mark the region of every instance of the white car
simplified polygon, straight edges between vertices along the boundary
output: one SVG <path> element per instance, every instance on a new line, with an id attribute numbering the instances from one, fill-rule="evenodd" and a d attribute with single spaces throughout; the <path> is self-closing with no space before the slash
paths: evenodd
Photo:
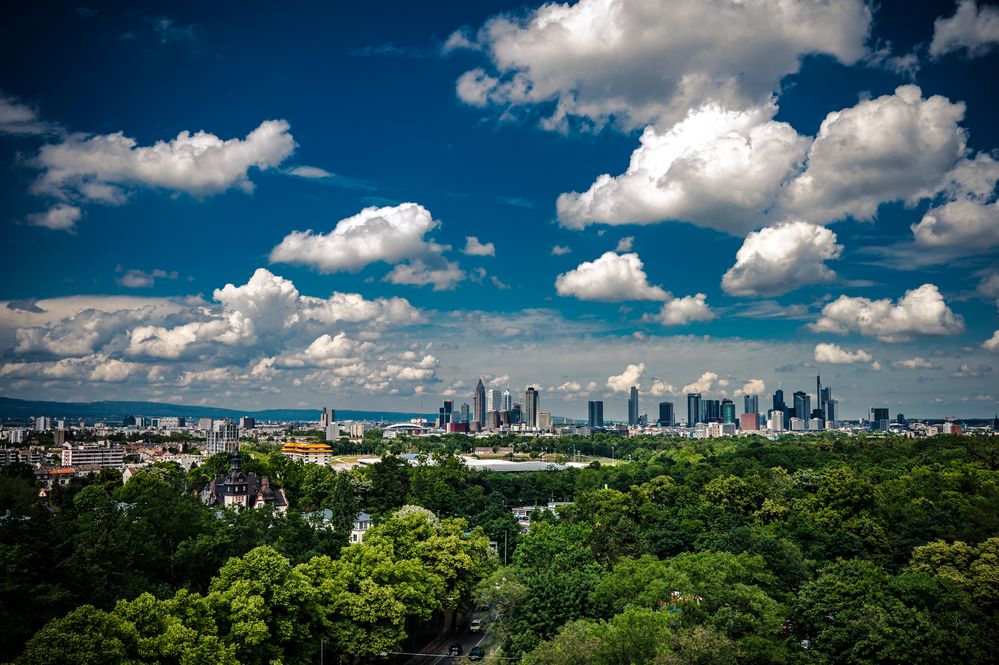
<path id="1" fill-rule="evenodd" d="M 476 618 L 471 621 L 469 627 L 470 632 L 477 633 L 481 632 L 482 628 L 482 623 L 481 619 Z"/>

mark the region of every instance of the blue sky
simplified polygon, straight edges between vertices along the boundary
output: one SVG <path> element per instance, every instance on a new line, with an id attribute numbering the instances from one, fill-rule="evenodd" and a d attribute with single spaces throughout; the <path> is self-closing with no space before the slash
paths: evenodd
<path id="1" fill-rule="evenodd" d="M 627 384 L 641 384 L 647 412 L 695 387 L 716 397 L 811 388 L 820 371 L 851 418 L 878 404 L 915 416 L 989 416 L 997 407 L 996 377 L 999 220 L 995 199 L 999 130 L 994 123 L 999 9 L 986 3 L 749 3 L 609 1 L 553 6 L 478 2 L 314 7 L 311 3 L 135 3 L 3 9 L 5 73 L 0 77 L 0 196 L 5 243 L 0 314 L 0 393 L 16 397 L 82 400 L 132 397 L 246 407 L 430 408 L 445 396 L 467 401 L 478 375 L 516 392 L 536 384 L 553 413 L 582 417 L 587 399 L 606 399 L 609 417 L 624 416 Z"/>

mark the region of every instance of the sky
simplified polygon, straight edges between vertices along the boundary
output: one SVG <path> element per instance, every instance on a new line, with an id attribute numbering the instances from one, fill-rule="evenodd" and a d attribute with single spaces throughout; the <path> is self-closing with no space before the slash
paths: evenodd
<path id="1" fill-rule="evenodd" d="M 608 418 L 625 418 L 629 386 L 641 386 L 641 411 L 655 419 L 659 401 L 672 401 L 683 418 L 687 391 L 718 399 L 759 393 L 766 406 L 774 389 L 814 391 L 817 373 L 839 401 L 841 418 L 859 418 L 875 405 L 913 417 L 990 417 L 999 407 L 999 125 L 999 6 L 985 2 L 644 0 L 584 0 L 563 4 L 468 3 L 15 3 L 0 9 L 0 223 L 5 251 L 0 267 L 0 394 L 16 398 L 76 401 L 135 399 L 251 409 L 282 407 L 434 411 L 443 398 L 469 403 L 476 380 L 519 394 L 529 385 L 540 387 L 542 411 L 585 418 L 587 400 L 603 399 Z"/>

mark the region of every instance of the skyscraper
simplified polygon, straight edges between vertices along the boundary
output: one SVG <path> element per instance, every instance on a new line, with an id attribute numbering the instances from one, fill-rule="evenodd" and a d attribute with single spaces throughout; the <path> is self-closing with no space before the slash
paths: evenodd
<path id="1" fill-rule="evenodd" d="M 530 427 L 537 427 L 540 402 L 540 394 L 533 386 L 527 388 L 525 392 L 525 400 L 523 408 L 524 423 Z"/>
<path id="2" fill-rule="evenodd" d="M 461 407 L 460 414 L 460 421 L 464 423 L 468 423 L 470 416 L 470 409 L 468 403 L 463 403 Z"/>
<path id="3" fill-rule="evenodd" d="M 721 422 L 721 404 L 720 400 L 705 399 L 700 402 L 703 410 L 701 421 L 706 423 Z"/>
<path id="4" fill-rule="evenodd" d="M 658 425 L 666 427 L 671 427 L 675 425 L 674 407 L 672 402 L 659 402 L 659 414 Z"/>
<path id="5" fill-rule="evenodd" d="M 694 424 L 701 421 L 701 393 L 687 393 L 687 408 L 688 414 L 687 423 L 688 427 L 693 427 Z"/>
<path id="6" fill-rule="evenodd" d="M 504 410 L 502 407 L 502 393 L 497 389 L 491 389 L 486 391 L 486 412 L 495 411 L 500 411 Z"/>
<path id="7" fill-rule="evenodd" d="M 628 423 L 630 427 L 638 424 L 639 414 L 639 393 L 637 385 L 630 388 L 630 397 L 628 403 Z"/>
<path id="8" fill-rule="evenodd" d="M 806 430 L 808 421 L 811 416 L 810 401 L 810 396 L 802 391 L 797 391 L 793 394 L 794 402 L 794 411 L 795 417 L 802 419 L 804 421 Z"/>
<path id="9" fill-rule="evenodd" d="M 872 429 L 887 431 L 890 418 L 888 408 L 878 407 L 871 407 L 870 412 L 870 420 Z"/>
<path id="10" fill-rule="evenodd" d="M 505 389 L 502 394 L 502 406 L 501 410 L 508 412 L 512 410 L 512 397 L 509 389 Z"/>
<path id="11" fill-rule="evenodd" d="M 754 394 L 752 395 L 745 395 L 744 400 L 744 413 L 757 414 L 759 413 L 759 396 Z"/>
<path id="12" fill-rule="evenodd" d="M 721 403 L 721 414 L 722 422 L 734 424 L 736 421 L 736 408 L 734 403 L 729 399 L 724 399 Z"/>
<path id="13" fill-rule="evenodd" d="M 837 415 L 837 401 L 830 398 L 826 400 L 826 428 L 831 429 L 836 427 Z"/>
<path id="14" fill-rule="evenodd" d="M 599 401 L 588 401 L 588 425 L 591 427 L 603 427 L 604 423 L 603 416 L 603 402 L 598 400 Z"/>
<path id="15" fill-rule="evenodd" d="M 477 383 L 473 397 L 473 422 L 479 423 L 480 427 L 485 425 L 486 414 L 485 391 L 484 385 L 480 377 Z"/>

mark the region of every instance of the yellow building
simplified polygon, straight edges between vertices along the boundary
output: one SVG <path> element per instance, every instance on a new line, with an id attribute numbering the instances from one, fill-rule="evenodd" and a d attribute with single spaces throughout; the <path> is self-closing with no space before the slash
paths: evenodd
<path id="1" fill-rule="evenodd" d="M 294 460 L 300 460 L 306 463 L 328 466 L 332 460 L 334 453 L 330 445 L 326 443 L 316 442 L 288 442 L 283 445 L 282 449 L 282 453 Z"/>

